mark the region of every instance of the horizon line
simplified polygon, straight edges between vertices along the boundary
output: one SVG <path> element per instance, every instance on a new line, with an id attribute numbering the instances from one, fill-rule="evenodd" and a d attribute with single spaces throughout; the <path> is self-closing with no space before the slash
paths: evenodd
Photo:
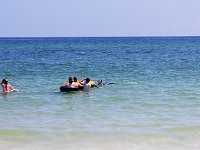
<path id="1" fill-rule="evenodd" d="M 200 37 L 200 35 L 171 35 L 173 36 L 169 35 L 171 36 L 167 35 L 162 36 L 158 35 L 160 36 L 3 36 L 1 37 L 0 35 L 0 38 L 154 38 L 165 37 L 167 38 L 170 37 L 168 38 L 172 37 L 170 38 L 177 37 Z"/>

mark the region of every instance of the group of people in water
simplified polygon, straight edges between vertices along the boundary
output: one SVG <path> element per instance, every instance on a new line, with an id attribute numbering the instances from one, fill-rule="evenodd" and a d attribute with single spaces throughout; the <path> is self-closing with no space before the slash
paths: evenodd
<path id="1" fill-rule="evenodd" d="M 73 87 L 79 88 L 83 88 L 83 91 L 89 91 L 91 89 L 92 85 L 96 85 L 95 84 L 94 82 L 89 79 L 91 78 L 86 78 L 80 81 L 78 81 L 76 77 L 69 77 L 68 82 L 66 82 L 65 81 L 64 86 Z"/>
<path id="2" fill-rule="evenodd" d="M 76 77 L 69 77 L 68 82 L 65 82 L 64 85 L 65 86 L 79 88 L 84 90 L 82 91 L 88 91 L 92 88 L 90 87 L 96 87 L 103 85 L 102 82 L 102 80 L 98 80 L 98 86 L 96 84 L 94 81 L 90 80 L 90 78 L 84 78 L 83 80 L 79 81 L 78 80 Z"/>
<path id="3" fill-rule="evenodd" d="M 101 81 L 103 80 L 98 80 L 98 85 L 98 86 L 97 86 L 95 82 L 91 80 L 89 79 L 91 78 L 84 78 L 83 80 L 79 81 L 78 80 L 76 77 L 69 77 L 68 80 L 68 82 L 64 82 L 64 86 L 72 87 L 73 89 L 73 87 L 83 89 L 83 91 L 88 91 L 92 88 L 90 87 L 95 87 L 99 88 L 97 87 L 99 86 L 106 85 Z M 14 88 L 11 84 L 9 84 L 8 78 L 4 78 L 4 80 L 3 78 L 1 84 L 2 88 L 2 92 L 4 93 L 17 92 L 21 90 L 15 89 Z"/>

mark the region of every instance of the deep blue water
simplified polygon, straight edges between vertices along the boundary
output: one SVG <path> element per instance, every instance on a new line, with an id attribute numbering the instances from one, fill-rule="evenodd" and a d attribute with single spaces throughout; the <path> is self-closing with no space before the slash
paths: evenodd
<path id="1" fill-rule="evenodd" d="M 107 137 L 112 141 L 117 137 L 120 139 L 126 137 L 132 138 L 136 135 L 177 135 L 177 132 L 184 135 L 186 131 L 197 136 L 200 131 L 200 78 L 200 37 L 139 37 L 107 38 L 101 38 L 0 38 L 0 78 L 8 77 L 9 81 L 16 88 L 22 91 L 19 93 L 14 93 L 7 95 L 0 95 L 0 139 L 5 136 L 11 135 L 13 137 L 26 134 L 33 140 L 32 134 L 35 133 L 47 137 L 62 137 L 66 134 L 75 139 L 74 133 L 78 134 L 85 133 L 87 137 L 99 133 L 99 139 Z M 63 93 L 59 91 L 59 87 L 66 81 L 69 76 L 75 76 L 81 79 L 85 77 L 89 77 L 95 81 L 100 80 L 114 82 L 114 85 L 100 88 L 94 88 L 88 93 L 81 92 L 69 93 Z M 78 137 L 82 140 L 86 137 Z M 62 144 L 63 140 L 57 143 Z"/>

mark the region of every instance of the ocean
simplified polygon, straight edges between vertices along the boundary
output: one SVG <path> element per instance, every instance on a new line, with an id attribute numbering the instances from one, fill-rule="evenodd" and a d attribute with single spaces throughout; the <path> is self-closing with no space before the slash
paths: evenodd
<path id="1" fill-rule="evenodd" d="M 0 93 L 0 149 L 13 150 L 116 150 L 192 150 L 200 149 L 200 37 L 98 37 L 88 38 L 84 37 L 64 38 L 0 38 L 0 78 L 8 77 L 9 81 L 16 89 L 20 89 L 21 92 L 6 94 Z M 68 93 L 60 92 L 59 88 L 63 83 L 67 81 L 69 76 L 75 76 L 80 80 L 87 77 L 96 82 L 101 79 L 105 82 L 111 82 L 116 84 L 95 88 L 88 92 L 72 92 Z"/>

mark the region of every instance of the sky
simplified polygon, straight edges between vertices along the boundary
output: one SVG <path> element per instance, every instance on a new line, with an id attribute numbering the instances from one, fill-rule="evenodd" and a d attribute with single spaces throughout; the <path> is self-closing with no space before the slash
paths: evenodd
<path id="1" fill-rule="evenodd" d="M 0 37 L 92 37 L 135 36 L 200 36 L 200 0 L 0 0 Z"/>

